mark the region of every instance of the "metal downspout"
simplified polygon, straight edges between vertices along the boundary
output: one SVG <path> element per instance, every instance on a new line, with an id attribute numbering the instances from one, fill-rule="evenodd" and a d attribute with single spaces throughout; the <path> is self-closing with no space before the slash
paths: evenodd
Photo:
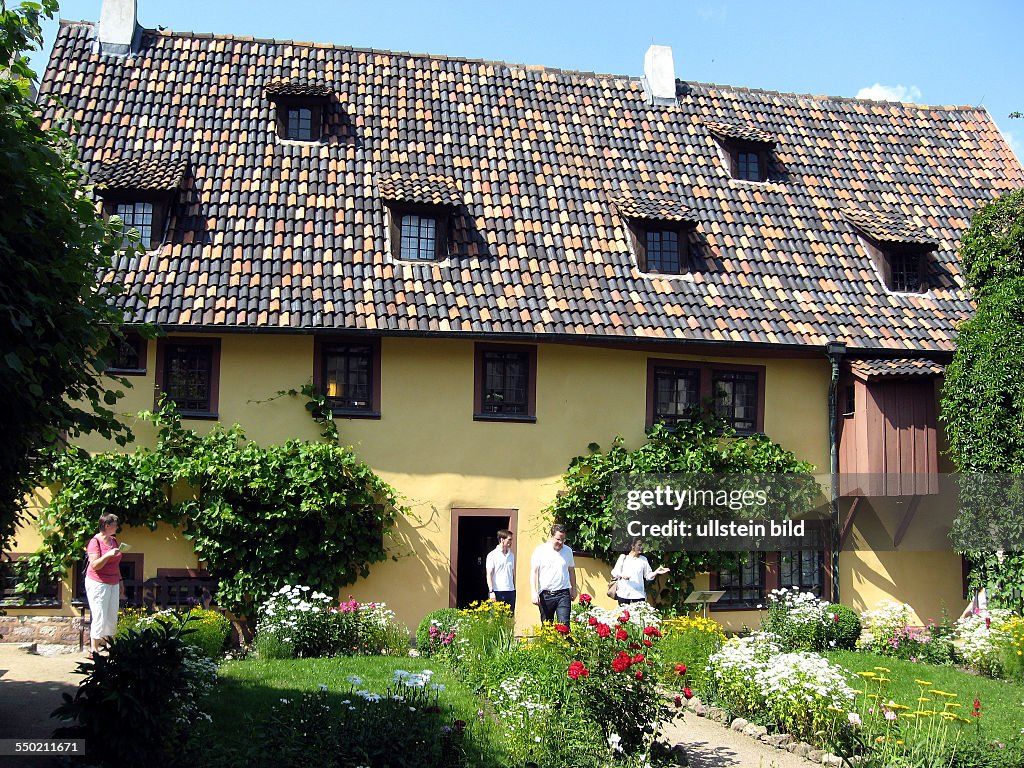
<path id="1" fill-rule="evenodd" d="M 831 557 L 832 589 L 831 602 L 840 603 L 839 553 L 840 544 L 839 495 L 838 424 L 838 389 L 841 361 L 846 352 L 846 344 L 832 340 L 825 345 L 825 353 L 831 365 L 828 404 L 828 415 L 831 487 L 830 492 L 831 538 Z"/>

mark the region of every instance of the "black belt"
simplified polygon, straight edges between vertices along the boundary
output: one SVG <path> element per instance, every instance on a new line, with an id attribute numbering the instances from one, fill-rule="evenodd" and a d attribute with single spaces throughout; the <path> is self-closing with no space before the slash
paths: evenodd
<path id="1" fill-rule="evenodd" d="M 539 594 L 542 595 L 556 595 L 570 592 L 569 587 L 564 589 L 556 590 L 541 590 Z"/>

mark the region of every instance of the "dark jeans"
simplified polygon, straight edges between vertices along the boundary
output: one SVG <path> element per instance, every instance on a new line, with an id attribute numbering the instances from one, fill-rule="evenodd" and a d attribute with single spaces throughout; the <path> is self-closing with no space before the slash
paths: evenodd
<path id="1" fill-rule="evenodd" d="M 619 606 L 622 606 L 645 601 L 645 598 L 620 598 L 616 597 Z"/>
<path id="2" fill-rule="evenodd" d="M 502 602 L 509 605 L 514 614 L 516 601 L 516 593 L 515 589 L 510 591 L 495 591 L 494 593 L 496 602 Z"/>
<path id="3" fill-rule="evenodd" d="M 549 622 L 556 619 L 558 623 L 568 625 L 570 618 L 571 608 L 570 589 L 552 591 L 542 590 L 539 594 L 539 606 L 541 622 Z"/>

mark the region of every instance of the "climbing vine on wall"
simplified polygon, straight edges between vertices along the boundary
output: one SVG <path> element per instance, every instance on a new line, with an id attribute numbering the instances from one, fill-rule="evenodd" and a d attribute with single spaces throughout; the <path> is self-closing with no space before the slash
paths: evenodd
<path id="1" fill-rule="evenodd" d="M 547 510 L 556 521 L 566 524 L 570 530 L 572 546 L 612 564 L 622 550 L 615 547 L 616 527 L 621 521 L 621 510 L 617 509 L 615 490 L 620 478 L 625 475 L 662 474 L 710 474 L 807 475 L 807 483 L 814 484 L 809 475 L 814 465 L 797 460 L 794 455 L 763 435 L 740 436 L 706 409 L 671 430 L 658 423 L 648 431 L 647 442 L 634 450 L 626 450 L 622 437 L 616 437 L 607 452 L 592 442 L 588 455 L 574 457 L 562 478 L 565 490 Z M 695 574 L 735 566 L 737 555 L 721 552 L 660 552 L 655 563 L 668 566 L 673 574 L 665 580 L 659 598 L 663 604 L 678 606 L 693 587 L 692 580 Z M 809 491 L 818 491 L 815 484 Z"/>
<path id="2" fill-rule="evenodd" d="M 156 448 L 139 448 L 129 454 L 104 453 L 91 456 L 74 449 L 55 457 L 48 478 L 55 488 L 52 501 L 38 516 L 44 546 L 29 560 L 27 582 L 30 589 L 43 576 L 59 576 L 80 557 L 101 513 L 116 513 L 125 525 L 155 528 L 161 522 L 180 527 L 218 584 L 217 604 L 245 616 L 271 592 L 286 582 L 306 584 L 330 594 L 368 574 L 370 565 L 386 558 L 384 538 L 402 511 L 396 493 L 349 449 L 332 442 L 289 441 L 280 445 L 261 446 L 246 439 L 244 431 L 237 425 L 227 429 L 217 426 L 204 435 L 182 427 L 177 412 L 169 405 L 154 413 L 142 414 L 158 427 Z"/>

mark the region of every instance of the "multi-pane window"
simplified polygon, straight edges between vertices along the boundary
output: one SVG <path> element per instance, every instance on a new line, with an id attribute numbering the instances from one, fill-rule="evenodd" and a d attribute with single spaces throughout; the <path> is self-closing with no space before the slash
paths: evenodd
<path id="1" fill-rule="evenodd" d="M 434 260 L 437 255 L 437 239 L 438 231 L 436 218 L 417 214 L 406 214 L 401 217 L 400 236 L 400 253 L 399 258 L 406 260 Z"/>
<path id="2" fill-rule="evenodd" d="M 213 400 L 214 383 L 214 348 L 212 344 L 175 344 L 172 339 L 163 346 L 163 391 L 183 414 L 210 414 L 216 409 Z"/>
<path id="3" fill-rule="evenodd" d="M 315 139 L 313 128 L 313 110 L 307 107 L 289 107 L 286 111 L 286 138 L 299 141 L 311 141 Z"/>
<path id="4" fill-rule="evenodd" d="M 522 416 L 529 415 L 530 354 L 525 351 L 503 351 L 487 350 L 482 353 L 483 384 L 481 412 L 486 415 L 501 415 Z"/>
<path id="5" fill-rule="evenodd" d="M 817 596 L 822 598 L 823 584 L 823 552 L 814 550 L 793 550 L 779 552 L 779 587 L 795 587 L 804 592 L 810 592 Z"/>
<path id="6" fill-rule="evenodd" d="M 765 590 L 764 579 L 765 575 L 764 562 L 762 553 L 752 551 L 741 554 L 741 561 L 734 569 L 719 571 L 718 576 L 718 589 L 726 592 L 715 606 L 717 608 L 754 608 L 763 601 Z"/>
<path id="7" fill-rule="evenodd" d="M 750 181 L 762 181 L 760 156 L 758 152 L 744 151 L 738 151 L 736 155 L 736 173 L 735 178 Z"/>
<path id="8" fill-rule="evenodd" d="M 135 201 L 117 203 L 114 212 L 123 221 L 125 230 L 134 229 L 139 232 L 142 246 L 148 250 L 151 246 L 153 235 L 154 209 L 152 203 Z"/>
<path id="9" fill-rule="evenodd" d="M 111 346 L 106 355 L 108 363 L 106 370 L 111 373 L 137 375 L 145 372 L 146 366 L 146 341 L 135 334 L 129 334 L 123 338 L 113 340 Z"/>
<path id="10" fill-rule="evenodd" d="M 758 406 L 758 374 L 750 372 L 718 370 L 713 372 L 712 385 L 714 396 L 714 406 L 716 414 L 734 427 L 738 433 L 747 434 L 757 432 Z"/>
<path id="11" fill-rule="evenodd" d="M 700 370 L 681 368 L 671 368 L 656 368 L 654 372 L 655 401 L 654 406 L 654 421 L 663 421 L 670 425 L 687 419 L 700 404 Z"/>
<path id="12" fill-rule="evenodd" d="M 38 591 L 30 593 L 19 591 L 17 587 L 24 577 L 24 571 L 12 556 L 5 555 L 0 562 L 0 607 L 60 607 L 60 590 L 59 583 L 51 579 L 42 580 Z"/>
<path id="13" fill-rule="evenodd" d="M 891 252 L 889 256 L 890 278 L 890 290 L 897 292 L 922 292 L 922 282 L 920 264 L 922 259 L 918 253 L 908 252 Z"/>
<path id="14" fill-rule="evenodd" d="M 652 230 L 646 230 L 646 271 L 667 274 L 678 274 L 684 271 L 682 267 L 682 257 L 680 232 L 673 230 Z"/>
<path id="15" fill-rule="evenodd" d="M 323 393 L 333 408 L 345 411 L 363 411 L 368 412 L 373 410 L 373 347 L 366 344 L 344 344 L 325 346 L 322 351 L 323 371 L 322 375 Z"/>

